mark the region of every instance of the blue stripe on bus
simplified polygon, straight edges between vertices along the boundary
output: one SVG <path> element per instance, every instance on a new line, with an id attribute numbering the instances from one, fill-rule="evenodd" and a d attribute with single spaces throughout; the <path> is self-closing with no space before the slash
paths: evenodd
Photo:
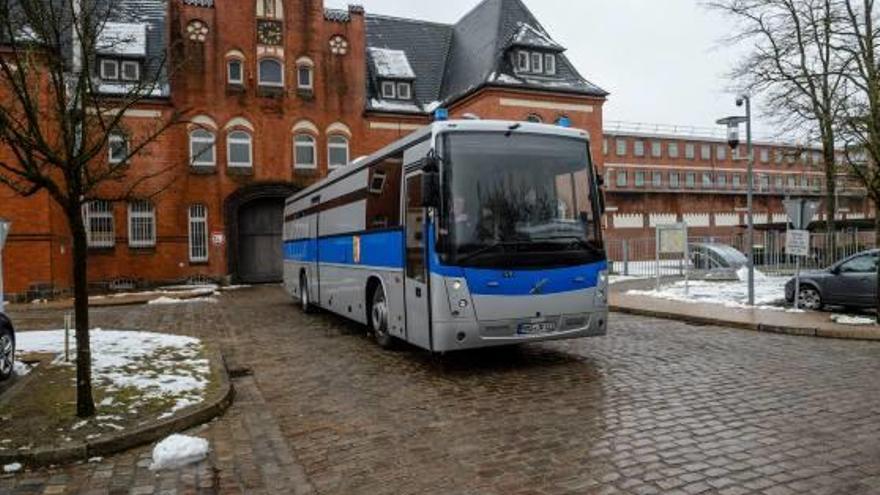
<path id="1" fill-rule="evenodd" d="M 518 296 L 541 295 L 549 295 L 595 288 L 598 283 L 599 272 L 607 269 L 607 261 L 592 264 L 554 269 L 530 270 L 502 270 L 467 268 L 463 270 L 470 292 L 475 295 Z"/>
<path id="2" fill-rule="evenodd" d="M 285 261 L 291 261 L 309 263 L 317 262 L 350 265 L 400 269 L 404 268 L 403 239 L 403 230 L 375 232 L 357 235 L 325 237 L 319 240 L 311 239 L 286 242 L 284 247 Z M 355 263 L 354 256 L 354 237 L 360 237 L 360 252 L 361 258 L 359 263 Z M 317 258 L 320 252 L 320 260 Z"/>

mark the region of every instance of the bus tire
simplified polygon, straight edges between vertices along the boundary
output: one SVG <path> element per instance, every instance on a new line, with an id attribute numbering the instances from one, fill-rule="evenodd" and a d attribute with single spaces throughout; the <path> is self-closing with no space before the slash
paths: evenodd
<path id="1" fill-rule="evenodd" d="M 299 296 L 301 307 L 302 312 L 307 314 L 313 312 L 313 306 L 311 302 L 308 287 L 308 281 L 306 273 L 302 273 L 300 276 L 300 289 Z"/>
<path id="2" fill-rule="evenodd" d="M 377 344 L 384 349 L 389 349 L 393 348 L 395 341 L 389 330 L 388 315 L 388 306 L 383 287 L 380 284 L 374 289 L 370 305 L 369 318 L 370 326 Z"/>

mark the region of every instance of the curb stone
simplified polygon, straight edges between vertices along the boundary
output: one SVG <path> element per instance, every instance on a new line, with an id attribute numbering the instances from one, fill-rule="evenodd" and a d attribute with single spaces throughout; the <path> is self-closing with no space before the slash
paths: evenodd
<path id="1" fill-rule="evenodd" d="M 20 463 L 30 468 L 72 463 L 87 460 L 94 457 L 105 457 L 154 442 L 173 433 L 185 431 L 214 419 L 224 413 L 232 404 L 235 393 L 229 376 L 224 356 L 215 345 L 207 345 L 213 372 L 220 382 L 220 391 L 197 406 L 193 406 L 188 412 L 163 420 L 156 421 L 128 430 L 124 433 L 114 435 L 65 447 L 37 449 L 28 451 L 0 451 L 0 465 Z"/>
<path id="2" fill-rule="evenodd" d="M 787 327 L 737 321 L 724 320 L 706 317 L 643 309 L 611 304 L 608 309 L 613 312 L 678 321 L 697 325 L 733 328 L 758 332 L 831 339 L 840 339 L 866 341 L 880 341 L 880 332 L 867 333 L 859 330 L 827 329 L 796 327 Z"/>

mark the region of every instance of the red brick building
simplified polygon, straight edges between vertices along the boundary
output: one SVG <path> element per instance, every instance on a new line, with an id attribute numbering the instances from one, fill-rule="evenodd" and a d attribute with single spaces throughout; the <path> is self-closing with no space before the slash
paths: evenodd
<path id="1" fill-rule="evenodd" d="M 184 281 L 200 278 L 256 282 L 279 280 L 283 198 L 357 156 L 369 154 L 430 121 L 436 107 L 448 108 L 452 117 L 553 121 L 565 117 L 594 136 L 593 155 L 602 167 L 602 109 L 607 93 L 583 78 L 521 0 L 485 0 L 453 25 L 373 15 L 354 5 L 345 11 L 326 9 L 319 0 L 126 0 L 134 14 L 121 13 L 108 28 L 128 36 L 127 50 L 102 53 L 96 78 L 102 91 L 113 93 L 130 81 L 164 69 L 156 62 L 168 52 L 170 75 L 149 101 L 126 114 L 126 127 L 135 130 L 178 109 L 188 111 L 190 125 L 174 127 L 132 160 L 133 169 L 174 168 L 174 184 L 152 200 L 124 204 L 95 201 L 84 210 L 90 243 L 90 279 L 97 288 Z M 55 295 L 70 288 L 70 239 L 61 214 L 44 193 L 25 200 L 0 187 L 0 215 L 14 222 L 4 258 L 6 288 L 10 296 L 22 299 Z"/>
<path id="2" fill-rule="evenodd" d="M 655 225 L 687 222 L 692 236 L 708 237 L 712 236 L 727 237 L 742 233 L 747 220 L 747 165 L 745 143 L 741 144 L 735 154 L 728 146 L 723 130 L 685 128 L 669 126 L 619 123 L 606 123 L 602 143 L 607 204 L 607 226 L 613 239 L 653 239 Z M 826 188 L 821 150 L 789 143 L 758 140 L 754 146 L 755 170 L 754 222 L 758 229 L 784 231 L 788 222 L 782 200 L 790 197 L 808 197 L 825 203 Z M 837 204 L 840 220 L 861 220 L 874 217 L 873 206 L 866 199 L 866 190 L 842 172 L 838 177 Z M 824 205 L 815 220 L 825 220 Z"/>

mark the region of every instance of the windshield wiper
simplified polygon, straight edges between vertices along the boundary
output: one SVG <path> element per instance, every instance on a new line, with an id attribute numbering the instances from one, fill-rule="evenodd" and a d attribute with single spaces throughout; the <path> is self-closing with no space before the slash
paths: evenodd
<path id="1" fill-rule="evenodd" d="M 504 247 L 517 246 L 523 243 L 521 242 L 507 242 L 497 241 L 458 258 L 458 263 L 465 262 L 483 254 L 490 252 L 500 247 L 502 248 Z"/>

